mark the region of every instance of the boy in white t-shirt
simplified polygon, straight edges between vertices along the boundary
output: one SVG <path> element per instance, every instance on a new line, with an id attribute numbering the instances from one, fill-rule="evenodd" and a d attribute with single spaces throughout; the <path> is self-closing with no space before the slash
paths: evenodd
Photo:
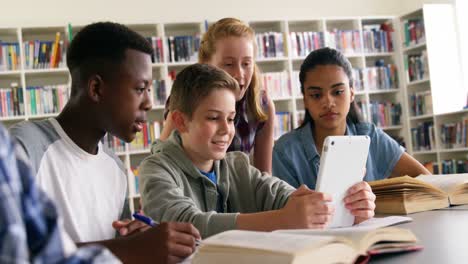
<path id="1" fill-rule="evenodd" d="M 67 63 L 72 79 L 71 96 L 65 107 L 58 117 L 42 121 L 27 121 L 12 127 L 10 131 L 29 158 L 39 186 L 57 203 L 59 213 L 63 216 L 65 229 L 77 244 L 99 243 L 107 247 L 124 262 L 140 262 L 145 260 L 177 262 L 193 252 L 195 245 L 195 239 L 199 237 L 198 231 L 190 224 L 175 223 L 154 228 L 146 232 L 147 227 L 138 222 L 128 220 L 118 221 L 114 220 L 131 218 L 126 202 L 127 178 L 121 161 L 112 152 L 105 149 L 101 140 L 107 132 L 127 142 L 132 141 L 145 123 L 147 111 L 151 109 L 150 89 L 152 82 L 151 55 L 153 51 L 148 41 L 139 34 L 120 24 L 106 22 L 92 24 L 85 27 L 75 36 L 67 52 Z M 114 239 L 116 229 L 125 237 Z M 167 230 L 171 234 L 169 238 L 165 235 Z"/>

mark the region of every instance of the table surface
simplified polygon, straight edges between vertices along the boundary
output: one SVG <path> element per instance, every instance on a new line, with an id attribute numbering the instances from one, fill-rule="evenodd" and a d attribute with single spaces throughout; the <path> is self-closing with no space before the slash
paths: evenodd
<path id="1" fill-rule="evenodd" d="M 468 205 L 463 205 L 440 210 L 428 211 L 407 215 L 414 219 L 411 223 L 402 224 L 396 226 L 410 229 L 418 237 L 419 243 L 425 247 L 421 251 L 386 255 L 374 256 L 371 258 L 370 263 L 403 263 L 407 264 L 418 263 L 468 263 Z"/>

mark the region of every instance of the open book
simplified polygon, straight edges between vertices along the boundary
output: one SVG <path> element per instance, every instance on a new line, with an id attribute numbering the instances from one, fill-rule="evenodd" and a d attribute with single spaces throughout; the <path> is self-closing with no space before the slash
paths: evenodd
<path id="1" fill-rule="evenodd" d="M 195 255 L 192 263 L 221 263 L 225 264 L 238 263 L 298 264 L 307 263 L 354 263 L 361 256 L 367 256 L 375 254 L 405 251 L 421 249 L 416 243 L 417 239 L 410 230 L 392 227 L 355 232 L 326 230 L 319 234 L 314 233 L 313 235 L 286 233 L 286 231 L 272 233 L 235 230 L 227 231 L 205 239 Z"/>
<path id="2" fill-rule="evenodd" d="M 405 214 L 443 208 L 453 205 L 468 204 L 468 174 L 449 174 L 445 175 L 423 175 L 413 178 L 406 176 L 371 182 L 369 183 L 374 193 L 377 197 L 376 202 L 376 213 L 395 214 Z"/>

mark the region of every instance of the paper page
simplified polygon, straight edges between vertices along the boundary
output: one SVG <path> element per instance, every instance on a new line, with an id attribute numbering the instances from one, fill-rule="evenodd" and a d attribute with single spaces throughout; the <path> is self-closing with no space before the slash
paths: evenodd
<path id="1" fill-rule="evenodd" d="M 444 191 L 448 193 L 457 185 L 468 182 L 468 173 L 464 173 L 466 174 L 456 174 L 434 175 L 421 175 L 416 178 L 417 179 L 433 185 L 436 186 Z"/>
<path id="2" fill-rule="evenodd" d="M 210 245 L 234 247 L 257 249 L 278 252 L 283 252 L 288 253 L 295 252 L 327 244 L 336 239 L 334 237 L 326 236 L 301 236 L 289 234 L 285 234 L 265 232 L 259 232 L 234 230 L 221 233 L 204 240 L 203 240 L 202 245 Z"/>
<path id="3" fill-rule="evenodd" d="M 411 222 L 413 218 L 404 216 L 389 216 L 380 218 L 375 217 L 361 223 L 350 227 L 334 228 L 324 230 L 306 229 L 279 230 L 274 232 L 286 233 L 322 235 L 339 235 L 342 233 L 364 232 L 369 230 L 395 225 L 397 224 Z"/>

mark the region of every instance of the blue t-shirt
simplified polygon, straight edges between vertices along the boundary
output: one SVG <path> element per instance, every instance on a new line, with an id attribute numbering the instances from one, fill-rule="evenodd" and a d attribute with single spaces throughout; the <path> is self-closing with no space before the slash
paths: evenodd
<path id="1" fill-rule="evenodd" d="M 320 155 L 317 150 L 312 133 L 312 126 L 309 124 L 283 135 L 275 144 L 273 151 L 272 169 L 273 175 L 287 182 L 296 188 L 305 183 L 311 189 L 315 189 L 316 182 L 320 163 Z M 349 122 L 347 124 L 346 135 L 365 135 L 369 136 L 371 140 L 368 158 L 366 165 L 366 172 L 365 181 L 371 181 L 383 179 L 389 177 L 401 156 L 405 150 L 393 139 L 373 124 L 362 122 L 356 124 Z M 351 159 L 352 153 L 349 154 Z"/>
<path id="2" fill-rule="evenodd" d="M 205 172 L 201 170 L 199 170 L 200 172 L 201 173 L 210 179 L 217 187 L 218 196 L 217 207 L 217 212 L 220 213 L 224 213 L 223 200 L 223 196 L 218 187 L 217 182 L 217 177 L 215 171 L 213 170 L 210 172 Z"/>

